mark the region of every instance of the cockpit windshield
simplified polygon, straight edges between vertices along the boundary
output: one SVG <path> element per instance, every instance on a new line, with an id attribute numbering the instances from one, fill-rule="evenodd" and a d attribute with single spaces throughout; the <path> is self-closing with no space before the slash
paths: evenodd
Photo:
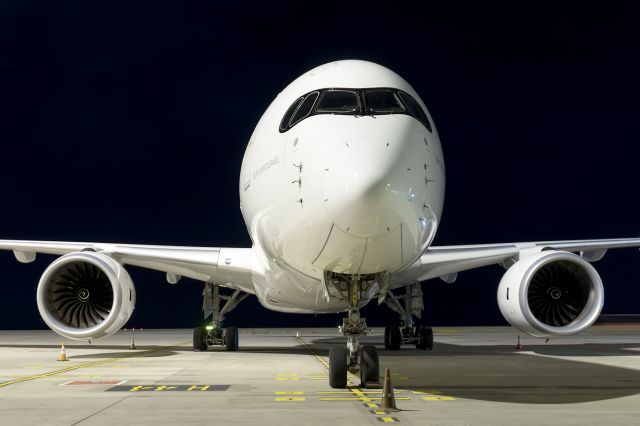
<path id="1" fill-rule="evenodd" d="M 316 109 L 316 113 L 323 114 L 327 113 L 342 114 L 353 114 L 359 109 L 360 105 L 357 93 L 358 92 L 350 90 L 332 89 L 324 92 L 320 100 Z"/>
<path id="2" fill-rule="evenodd" d="M 365 114 L 385 114 L 404 113 L 405 110 L 395 92 L 390 89 L 364 89 L 365 107 Z"/>
<path id="3" fill-rule="evenodd" d="M 409 94 L 401 90 L 390 88 L 374 88 L 360 89 L 338 88 L 326 88 L 308 93 L 298 98 L 289 108 L 283 117 L 279 129 L 281 133 L 287 131 L 299 123 L 312 116 L 323 114 L 348 115 L 359 116 L 367 115 L 371 116 L 389 114 L 405 114 L 413 117 L 423 124 L 428 131 L 432 132 L 431 124 L 427 115 L 418 102 Z"/>

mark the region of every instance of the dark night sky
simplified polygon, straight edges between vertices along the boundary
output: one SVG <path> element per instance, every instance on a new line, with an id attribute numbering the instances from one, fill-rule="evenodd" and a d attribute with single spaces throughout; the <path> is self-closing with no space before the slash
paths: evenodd
<path id="1" fill-rule="evenodd" d="M 288 4 L 229 2 L 34 2 L 20 0 L 0 2 L 0 238 L 93 241 L 180 245 L 247 246 L 250 242 L 239 211 L 238 176 L 245 144 L 265 108 L 290 81 L 314 66 L 337 59 L 366 59 L 388 66 L 409 81 L 428 105 L 441 136 L 447 168 L 445 216 L 436 241 L 438 245 L 562 239 L 638 236 L 640 231 L 639 168 L 640 59 L 639 10 L 632 2 L 543 2 L 492 4 L 485 2 L 299 2 Z M 426 309 L 424 324 L 503 324 L 494 295 L 502 272 L 498 266 L 461 274 L 454 285 L 435 280 L 424 284 Z M 138 292 L 138 305 L 129 325 L 148 327 L 192 327 L 200 321 L 201 283 L 185 279 L 176 286 L 167 284 L 162 273 L 129 268 Z M 8 251 L 0 253 L 1 283 L 0 328 L 44 328 L 35 303 L 37 280 L 52 257 L 42 256 L 32 265 L 19 265 Z M 627 313 L 640 311 L 640 253 L 634 250 L 612 251 L 597 265 L 607 289 L 604 313 Z M 228 323 L 244 326 L 283 325 L 334 325 L 339 317 L 290 316 L 269 312 L 251 298 L 229 317 Z M 370 304 L 365 313 L 371 325 L 383 325 L 392 318 L 387 308 Z"/>

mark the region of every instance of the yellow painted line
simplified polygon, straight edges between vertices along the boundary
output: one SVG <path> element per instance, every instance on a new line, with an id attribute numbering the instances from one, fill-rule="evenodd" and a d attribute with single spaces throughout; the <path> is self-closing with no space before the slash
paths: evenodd
<path id="1" fill-rule="evenodd" d="M 357 394 L 355 390 L 353 391 L 320 391 L 316 393 L 323 395 L 342 394 L 346 394 L 350 395 L 354 394 L 359 395 L 360 393 L 365 394 L 377 394 L 379 395 L 383 393 L 383 391 L 358 391 L 358 393 Z M 398 394 L 402 392 L 398 390 L 394 390 L 394 394 Z"/>
<path id="2" fill-rule="evenodd" d="M 362 401 L 361 398 L 357 397 L 321 397 L 320 400 L 323 401 Z"/>
<path id="3" fill-rule="evenodd" d="M 381 398 L 379 397 L 366 397 L 364 398 L 356 396 L 352 397 L 346 397 L 348 396 L 340 397 L 331 397 L 327 396 L 329 397 L 320 397 L 321 402 L 322 401 L 362 401 L 364 402 L 377 400 L 381 400 Z M 412 398 L 406 397 L 395 397 L 395 400 L 409 400 Z"/>
<path id="4" fill-rule="evenodd" d="M 364 405 L 368 407 L 371 408 L 378 408 L 378 405 L 374 403 L 368 403 Z"/>
<path id="5" fill-rule="evenodd" d="M 372 400 L 367 396 L 361 390 L 357 388 L 353 388 L 352 391 L 355 395 L 359 396 L 361 401 L 368 402 Z"/>
<path id="6" fill-rule="evenodd" d="M 379 417 L 379 419 L 380 421 L 388 423 L 395 422 L 395 420 L 391 417 Z"/>
<path id="7" fill-rule="evenodd" d="M 129 355 L 118 357 L 87 363 L 77 365 L 41 374 L 37 375 L 28 376 L 6 382 L 0 383 L 0 388 L 9 386 L 15 384 L 37 379 L 50 377 L 55 375 L 59 378 L 63 376 L 58 376 L 56 375 L 70 371 L 96 366 L 129 358 L 139 356 L 143 356 L 152 353 L 164 351 L 189 342 L 185 341 L 186 342 L 180 342 L 173 345 L 150 350 L 141 352 L 133 353 Z"/>
<path id="8" fill-rule="evenodd" d="M 276 396 L 275 401 L 282 402 L 302 401 L 305 401 L 305 397 L 277 397 Z"/>
<path id="9" fill-rule="evenodd" d="M 304 395 L 304 392 L 298 391 L 279 391 L 274 393 L 277 395 Z"/>
<path id="10" fill-rule="evenodd" d="M 329 365 L 327 361 L 326 361 L 314 351 L 311 348 L 301 337 L 296 337 L 296 340 L 304 346 L 327 370 L 329 369 Z"/>
<path id="11" fill-rule="evenodd" d="M 451 401 L 456 399 L 454 397 L 446 396 L 428 396 L 426 397 L 422 397 L 423 400 L 428 401 Z"/>
<path id="12" fill-rule="evenodd" d="M 350 391 L 321 391 L 316 393 L 323 395 L 352 395 L 354 394 Z"/>
<path id="13" fill-rule="evenodd" d="M 281 381 L 292 381 L 299 380 L 299 378 L 295 377 L 296 378 L 290 377 L 292 378 L 286 377 L 288 378 L 282 377 L 277 377 L 276 380 Z"/>

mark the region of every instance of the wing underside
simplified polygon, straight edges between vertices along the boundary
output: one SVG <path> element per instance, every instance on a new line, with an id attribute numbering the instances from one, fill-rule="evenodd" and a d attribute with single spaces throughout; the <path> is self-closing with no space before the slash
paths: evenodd
<path id="1" fill-rule="evenodd" d="M 108 255 L 124 265 L 130 265 L 166 272 L 168 281 L 175 282 L 182 276 L 202 281 L 210 281 L 225 286 L 253 294 L 254 290 L 251 277 L 251 248 L 197 247 L 142 245 L 78 242 L 60 242 L 9 240 L 0 240 L 0 250 L 11 250 L 19 262 L 28 263 L 34 261 L 37 254 L 64 255 L 69 253 L 83 251 L 95 251 Z"/>
<path id="2" fill-rule="evenodd" d="M 432 246 L 424 253 L 412 268 L 417 275 L 419 281 L 440 277 L 446 280 L 453 280 L 458 272 L 490 265 L 500 264 L 507 268 L 517 261 L 520 255 L 524 251 L 554 250 L 578 253 L 587 260 L 596 261 L 603 257 L 607 250 L 619 248 L 635 248 L 640 247 L 640 238 L 623 239 L 578 240 L 491 244 L 481 245 L 449 246 Z"/>

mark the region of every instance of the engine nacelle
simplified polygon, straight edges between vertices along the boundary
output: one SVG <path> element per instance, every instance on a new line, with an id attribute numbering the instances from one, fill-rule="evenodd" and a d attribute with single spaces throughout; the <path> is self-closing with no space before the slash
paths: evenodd
<path id="1" fill-rule="evenodd" d="M 580 333 L 593 324 L 601 312 L 604 301 L 604 292 L 602 282 L 598 274 L 591 264 L 576 254 L 559 251 L 542 251 L 521 258 L 504 275 L 498 288 L 498 303 L 502 314 L 511 325 L 533 336 L 539 337 L 566 336 Z"/>
<path id="2" fill-rule="evenodd" d="M 40 280 L 37 291 L 37 300 L 38 308 L 43 320 L 53 331 L 67 338 L 80 340 L 106 337 L 124 326 L 134 310 L 136 297 L 132 280 L 122 265 L 107 255 L 89 251 L 66 254 L 55 261 L 45 270 Z"/>

